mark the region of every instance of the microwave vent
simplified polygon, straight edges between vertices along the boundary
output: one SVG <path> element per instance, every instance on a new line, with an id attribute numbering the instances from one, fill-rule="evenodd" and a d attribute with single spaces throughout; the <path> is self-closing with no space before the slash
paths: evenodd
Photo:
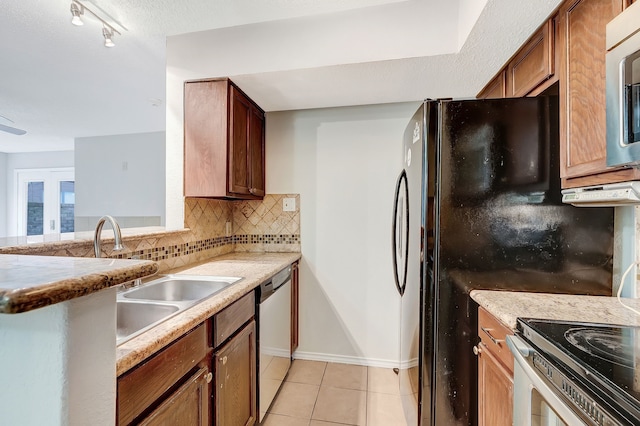
<path id="1" fill-rule="evenodd" d="M 580 207 L 598 207 L 615 206 L 640 205 L 640 181 L 631 181 L 619 183 L 567 189 L 562 190 L 562 202 Z"/>

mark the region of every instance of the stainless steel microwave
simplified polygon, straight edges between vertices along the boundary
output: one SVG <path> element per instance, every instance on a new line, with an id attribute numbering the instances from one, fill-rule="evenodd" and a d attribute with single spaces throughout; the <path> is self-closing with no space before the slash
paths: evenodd
<path id="1" fill-rule="evenodd" d="M 607 136 L 607 166 L 634 165 L 640 165 L 640 2 L 636 2 L 606 25 L 606 43 L 607 47 L 606 62 L 606 114 Z"/>

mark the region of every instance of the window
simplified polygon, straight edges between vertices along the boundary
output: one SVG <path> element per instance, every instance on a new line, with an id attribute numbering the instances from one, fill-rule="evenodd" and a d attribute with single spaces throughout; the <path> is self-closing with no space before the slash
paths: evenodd
<path id="1" fill-rule="evenodd" d="M 62 169 L 40 169 L 20 170 L 16 171 L 17 192 L 18 196 L 17 235 L 24 236 L 65 233 L 74 231 L 74 209 L 75 205 L 74 174 L 73 169 L 66 168 Z"/>

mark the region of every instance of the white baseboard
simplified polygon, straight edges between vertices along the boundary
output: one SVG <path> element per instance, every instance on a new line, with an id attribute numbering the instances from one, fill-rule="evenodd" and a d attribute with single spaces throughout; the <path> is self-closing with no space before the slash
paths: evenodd
<path id="1" fill-rule="evenodd" d="M 297 350 L 293 354 L 294 359 L 339 363 L 366 366 L 370 367 L 393 368 L 399 368 L 399 362 L 394 360 L 375 359 L 352 356 L 348 356 L 322 353 L 306 352 Z M 403 365 L 402 368 L 408 368 Z M 408 362 L 406 366 L 410 366 Z"/>

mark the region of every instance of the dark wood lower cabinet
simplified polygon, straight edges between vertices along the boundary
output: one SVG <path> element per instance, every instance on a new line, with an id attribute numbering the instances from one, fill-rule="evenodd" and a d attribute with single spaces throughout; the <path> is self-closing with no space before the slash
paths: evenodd
<path id="1" fill-rule="evenodd" d="M 200 376 L 192 376 L 194 372 L 198 372 L 210 365 L 211 350 L 208 346 L 208 327 L 204 323 L 174 342 L 146 361 L 118 378 L 117 383 L 117 425 L 139 424 L 148 420 L 150 415 L 174 397 L 191 378 Z M 193 395 L 187 397 L 183 393 L 182 398 L 186 397 L 201 400 L 202 399 Z M 209 408 L 208 397 L 203 406 Z M 204 410 L 201 406 L 200 411 Z"/>
<path id="2" fill-rule="evenodd" d="M 191 426 L 250 426 L 258 423 L 257 410 L 257 345 L 255 311 L 255 292 L 247 294 L 128 372 L 119 377 L 117 383 L 117 425 L 162 425 Z"/>
<path id="3" fill-rule="evenodd" d="M 139 424 L 143 426 L 166 426 L 170 425 L 191 426 L 210 426 L 210 405 L 211 389 L 210 391 L 211 374 L 208 367 L 204 367 L 199 370 L 179 388 L 146 418 Z"/>
<path id="4" fill-rule="evenodd" d="M 297 261 L 292 264 L 292 286 L 291 293 L 292 297 L 291 310 L 292 308 L 291 317 L 291 351 L 292 355 L 299 345 L 299 265 Z"/>
<path id="5" fill-rule="evenodd" d="M 236 335 L 214 353 L 214 410 L 215 424 L 221 426 L 248 426 L 256 424 L 257 420 L 256 384 L 256 330 L 255 321 L 251 321 Z"/>
<path id="6" fill-rule="evenodd" d="M 478 426 L 512 426 L 513 412 L 513 368 L 514 359 L 506 343 L 506 336 L 512 334 L 511 330 L 483 308 L 478 309 L 478 333 L 479 341 L 474 351 L 478 357 Z"/>
<path id="7" fill-rule="evenodd" d="M 479 426 L 511 426 L 513 417 L 513 380 L 512 376 L 483 343 L 478 343 L 478 348 L 479 402 Z"/>

